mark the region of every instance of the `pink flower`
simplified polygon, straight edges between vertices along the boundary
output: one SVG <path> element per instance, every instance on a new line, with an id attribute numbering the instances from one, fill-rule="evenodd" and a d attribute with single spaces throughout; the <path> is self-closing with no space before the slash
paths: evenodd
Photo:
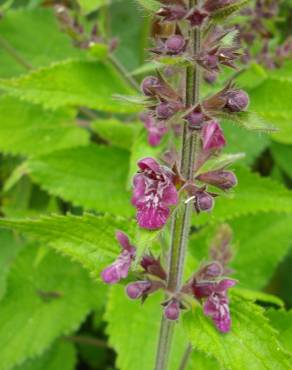
<path id="1" fill-rule="evenodd" d="M 134 246 L 131 245 L 128 236 L 120 231 L 116 231 L 116 237 L 122 249 L 121 253 L 113 263 L 102 271 L 101 276 L 104 282 L 108 284 L 114 284 L 118 282 L 122 279 L 127 277 L 128 275 L 132 260 L 134 259 L 136 250 Z"/>
<path id="2" fill-rule="evenodd" d="M 156 120 L 151 113 L 142 116 L 141 118 L 144 123 L 144 125 L 148 132 L 148 141 L 151 146 L 157 146 L 160 144 L 161 140 L 166 133 L 167 133 L 168 129 L 164 121 L 162 120 Z"/>
<path id="3" fill-rule="evenodd" d="M 229 306 L 229 301 L 227 295 L 227 290 L 236 284 L 236 281 L 231 279 L 222 279 L 220 282 L 204 281 L 198 282 L 194 281 L 193 287 L 193 292 L 196 298 L 200 299 L 204 299 L 203 309 L 205 315 L 211 317 L 218 330 L 225 333 L 229 331 L 231 324 L 231 320 Z"/>
<path id="4" fill-rule="evenodd" d="M 167 304 L 164 311 L 165 317 L 169 320 L 173 321 L 178 320 L 180 313 L 180 302 L 174 298 L 173 297 Z"/>
<path id="5" fill-rule="evenodd" d="M 222 130 L 218 122 L 214 120 L 213 121 L 207 122 L 203 127 L 202 132 L 203 148 L 205 151 L 221 149 L 226 143 L 224 135 Z"/>
<path id="6" fill-rule="evenodd" d="M 137 208 L 137 220 L 140 227 L 148 229 L 159 229 L 165 224 L 170 215 L 170 206 L 178 203 L 178 196 L 176 188 L 173 183 L 173 173 L 166 167 L 162 167 L 152 158 L 144 158 L 137 163 L 141 170 L 134 178 L 134 190 L 132 200 L 133 205 Z"/>

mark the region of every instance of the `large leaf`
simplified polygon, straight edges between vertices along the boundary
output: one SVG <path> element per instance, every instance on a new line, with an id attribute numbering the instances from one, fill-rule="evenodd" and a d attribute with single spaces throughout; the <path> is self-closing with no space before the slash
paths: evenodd
<path id="1" fill-rule="evenodd" d="M 134 224 L 127 220 L 110 216 L 95 216 L 87 214 L 81 217 L 73 216 L 74 215 L 44 217 L 32 220 L 12 220 L 0 219 L 0 226 L 17 230 L 28 234 L 42 241 L 47 245 L 53 248 L 58 252 L 69 257 L 73 260 L 77 261 L 90 271 L 95 277 L 99 277 L 100 272 L 104 267 L 115 259 L 120 251 L 118 244 L 115 239 L 115 230 L 122 230 L 133 235 Z"/>
<path id="2" fill-rule="evenodd" d="M 54 109 L 65 106 L 83 106 L 111 112 L 132 112 L 136 110 L 136 107 L 129 104 L 125 104 L 120 101 L 113 98 L 113 94 L 132 94 L 133 92 L 125 83 L 115 70 L 111 66 L 100 61 L 92 61 L 70 60 L 72 61 L 61 62 L 45 68 L 34 71 L 29 74 L 14 79 L 6 80 L 0 80 L 0 87 L 8 92 L 12 95 L 31 102 L 43 104 L 45 107 Z"/>
<path id="3" fill-rule="evenodd" d="M 128 167 L 129 155 L 127 151 L 116 148 L 93 145 L 85 147 L 78 147 L 59 151 L 36 158 L 30 159 L 25 166 L 27 171 L 35 182 L 50 193 L 87 209 L 93 209 L 99 211 L 128 216 L 133 214 L 134 209 L 130 203 L 130 195 L 126 190 L 126 176 L 128 172 Z"/>
<path id="4" fill-rule="evenodd" d="M 285 145 L 273 142 L 271 146 L 272 153 L 274 158 L 276 162 L 283 171 L 287 173 L 288 176 L 292 178 L 292 165 L 291 161 L 292 155 L 292 145 Z M 292 126 L 292 120 L 291 122 L 291 128 Z"/>
<path id="5" fill-rule="evenodd" d="M 204 316 L 201 308 L 197 307 L 194 311 L 185 315 L 184 320 L 185 327 L 189 334 L 192 343 L 195 348 L 217 359 L 222 368 L 232 370 L 259 370 L 290 369 L 291 359 L 288 355 L 282 348 L 277 338 L 276 332 L 272 328 L 263 314 L 263 310 L 258 306 L 250 302 L 242 300 L 241 298 L 233 294 L 231 300 L 232 330 L 226 335 L 219 333 L 210 319 Z"/>
<path id="6" fill-rule="evenodd" d="M 268 283 L 278 265 L 284 258 L 287 254 L 292 244 L 292 231 L 290 226 L 292 221 L 292 216 L 283 214 L 269 213 L 271 214 L 259 213 L 255 215 L 242 216 L 229 221 L 234 237 L 233 243 L 235 251 L 234 259 L 231 264 L 235 271 L 234 277 L 239 280 L 239 286 L 251 289 L 261 289 Z M 213 227 L 208 227 L 191 236 L 189 248 L 193 257 L 198 261 L 207 259 L 210 245 L 218 228 L 217 225 Z"/>
<path id="7" fill-rule="evenodd" d="M 75 349 L 73 345 L 69 343 L 62 341 L 57 341 L 52 347 L 41 356 L 31 360 L 26 361 L 25 363 L 19 366 L 17 366 L 12 370 L 74 370 L 77 361 L 77 357 Z"/>
<path id="8" fill-rule="evenodd" d="M 224 220 L 228 220 L 243 215 L 250 214 L 254 214 L 258 212 L 267 212 L 271 211 L 280 213 L 285 212 L 292 213 L 292 192 L 284 188 L 284 186 L 268 178 L 261 177 L 257 174 L 249 172 L 246 168 L 236 168 L 236 174 L 238 178 L 238 184 L 233 193 L 228 196 L 221 196 L 215 199 L 215 207 L 211 214 L 202 214 L 195 218 L 195 223 L 202 224 L 208 222 L 216 222 Z"/>
<path id="9" fill-rule="evenodd" d="M 42 110 L 42 107 L 24 102 L 12 97 L 2 96 L 0 100 L 0 150 L 6 153 L 28 155 L 36 155 L 64 148 L 82 145 L 86 145 L 89 141 L 89 136 L 86 131 L 78 127 L 74 119 L 74 112 L 69 112 L 61 110 L 54 112 Z"/>
<path id="10" fill-rule="evenodd" d="M 74 47 L 70 38 L 61 32 L 56 18 L 52 10 L 43 8 L 36 9 L 25 9 L 11 10 L 5 14 L 0 23 L 0 58 L 1 62 L 0 69 L 0 77 L 10 77 L 27 72 L 28 69 L 48 65 L 53 62 L 81 55 L 80 51 Z"/>
<path id="11" fill-rule="evenodd" d="M 103 289 L 92 282 L 87 273 L 81 267 L 50 251 L 41 258 L 37 248 L 30 247 L 25 249 L 18 257 L 11 270 L 8 282 L 8 291 L 0 306 L 0 353 L 1 359 L 0 370 L 8 370 L 13 366 L 21 363 L 25 360 L 41 354 L 59 336 L 70 333 L 78 328 L 92 307 L 96 307 L 102 299 Z"/>
<path id="12" fill-rule="evenodd" d="M 279 338 L 284 347 L 292 353 L 292 310 L 288 311 L 286 311 L 283 309 L 279 310 L 271 309 L 267 311 L 267 315 L 271 322 L 273 326 L 280 333 Z"/>
<path id="13" fill-rule="evenodd" d="M 152 370 L 154 367 L 162 309 L 160 304 L 164 299 L 159 293 L 149 297 L 143 305 L 138 301 L 129 300 L 121 286 L 111 288 L 105 318 L 108 323 L 107 332 L 109 336 L 109 343 L 114 348 L 117 353 L 117 367 L 121 370 L 135 370 L 139 369 L 148 370 Z M 175 329 L 176 333 L 175 341 L 173 344 L 169 370 L 177 370 L 184 352 L 187 346 L 187 341 L 180 325 L 178 324 Z"/>
<path id="14" fill-rule="evenodd" d="M 11 232 L 7 230 L 2 229 L 0 232 L 0 298 L 1 300 L 6 290 L 6 279 L 12 263 L 14 259 L 20 250 L 22 246 L 21 242 L 15 238 Z"/>

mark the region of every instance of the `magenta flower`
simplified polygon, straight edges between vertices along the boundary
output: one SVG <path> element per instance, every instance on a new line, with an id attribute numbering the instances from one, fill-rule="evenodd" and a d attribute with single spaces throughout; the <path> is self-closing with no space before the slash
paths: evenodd
<path id="1" fill-rule="evenodd" d="M 134 259 L 135 255 L 136 248 L 130 244 L 128 236 L 120 231 L 116 231 L 116 237 L 122 249 L 121 253 L 113 263 L 102 271 L 101 276 L 104 282 L 108 284 L 114 284 L 118 282 L 122 279 L 127 277 L 128 275 L 132 260 Z"/>
<path id="2" fill-rule="evenodd" d="M 173 173 L 166 167 L 162 167 L 152 158 L 144 158 L 137 163 L 141 170 L 134 178 L 134 190 L 132 200 L 133 205 L 137 208 L 137 220 L 140 227 L 148 229 L 159 229 L 165 224 L 170 215 L 170 206 L 177 204 L 178 200 L 178 194 L 176 188 L 173 183 Z"/>
<path id="3" fill-rule="evenodd" d="M 224 333 L 229 332 L 231 324 L 231 320 L 229 306 L 229 301 L 227 295 L 227 290 L 236 284 L 236 281 L 231 279 L 224 279 L 218 282 L 203 281 L 201 282 L 194 282 L 193 287 L 193 292 L 196 298 L 200 299 L 204 299 L 203 309 L 205 315 L 211 317 L 218 330 Z"/>
<path id="4" fill-rule="evenodd" d="M 178 320 L 180 313 L 180 303 L 177 299 L 173 298 L 167 304 L 164 310 L 165 317 L 169 320 L 174 321 L 174 320 Z"/>
<path id="5" fill-rule="evenodd" d="M 132 299 L 137 299 L 141 297 L 146 294 L 149 289 L 150 289 L 152 284 L 151 283 L 150 281 L 136 281 L 138 282 L 131 283 L 127 285 L 126 290 L 127 295 Z"/>
<path id="6" fill-rule="evenodd" d="M 164 121 L 162 120 L 156 120 L 152 114 L 148 112 L 148 114 L 142 116 L 141 118 L 144 123 L 144 125 L 148 132 L 148 141 L 151 146 L 157 146 L 160 144 L 161 140 L 166 133 L 167 133 L 168 129 Z"/>
<path id="7" fill-rule="evenodd" d="M 202 132 L 203 148 L 205 151 L 221 149 L 226 143 L 224 135 L 222 130 L 218 122 L 214 120 L 213 121 L 207 122 L 203 127 Z"/>

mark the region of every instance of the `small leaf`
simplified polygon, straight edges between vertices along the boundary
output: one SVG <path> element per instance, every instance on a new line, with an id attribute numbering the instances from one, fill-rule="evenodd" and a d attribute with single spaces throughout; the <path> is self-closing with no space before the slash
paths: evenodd
<path id="1" fill-rule="evenodd" d="M 41 241 L 63 255 L 69 256 L 73 260 L 79 262 L 97 278 L 99 277 L 101 270 L 115 259 L 120 251 L 119 246 L 115 238 L 115 234 L 116 230 L 121 230 L 133 236 L 134 234 L 133 223 L 128 220 L 111 216 L 95 216 L 88 214 L 81 217 L 71 215 L 63 216 L 55 215 L 48 217 L 43 217 L 36 219 L 12 220 L 14 219 L 0 219 L 0 226 L 3 227 L 17 230 L 28 234 Z"/>
<path id="2" fill-rule="evenodd" d="M 196 307 L 194 311 L 189 313 L 184 316 L 184 324 L 194 348 L 204 352 L 206 355 L 210 355 L 217 359 L 222 368 L 232 370 L 259 370 L 290 369 L 291 357 L 284 351 L 279 342 L 275 331 L 269 324 L 263 313 L 263 309 L 252 303 L 244 300 L 233 292 L 231 299 L 231 307 L 232 327 L 230 332 L 226 334 L 219 333 L 210 319 L 204 315 L 201 308 Z"/>
<path id="3" fill-rule="evenodd" d="M 240 160 L 245 157 L 245 153 L 239 153 L 235 154 L 223 154 L 208 161 L 203 164 L 199 169 L 196 174 L 197 175 L 210 171 L 214 171 L 216 170 L 225 168 L 229 166 L 239 160 Z"/>
<path id="4" fill-rule="evenodd" d="M 39 103 L 48 108 L 55 109 L 66 106 L 86 106 L 90 108 L 111 112 L 128 113 L 135 112 L 136 108 L 128 104 L 123 104 L 113 98 L 113 94 L 130 94 L 134 92 L 127 86 L 119 75 L 111 66 L 100 61 L 90 61 L 72 60 L 67 62 L 56 63 L 52 66 L 37 70 L 19 78 L 7 80 L 0 80 L 0 87 L 12 95 L 33 103 Z"/>

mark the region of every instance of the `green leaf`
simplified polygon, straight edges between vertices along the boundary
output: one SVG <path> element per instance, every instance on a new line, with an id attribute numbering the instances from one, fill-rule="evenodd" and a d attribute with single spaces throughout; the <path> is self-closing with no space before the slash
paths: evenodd
<path id="1" fill-rule="evenodd" d="M 31 156 L 46 153 L 60 149 L 88 144 L 89 140 L 89 134 L 83 129 L 79 128 L 74 120 L 74 112 L 61 110 L 53 112 L 43 110 L 42 107 L 24 102 L 12 97 L 2 96 L 0 99 L 0 114 L 1 118 L 0 133 L 0 151 L 12 154 L 19 154 Z"/>
<path id="2" fill-rule="evenodd" d="M 64 216 L 54 215 L 50 217 L 43 217 L 31 220 L 29 219 L 20 220 L 0 219 L 0 226 L 7 228 L 14 229 L 27 234 L 41 241 L 58 252 L 71 258 L 71 259 L 80 263 L 91 272 L 94 277 L 99 278 L 100 273 L 106 265 L 110 264 L 117 256 L 120 251 L 120 248 L 115 238 L 115 234 L 116 230 L 121 230 L 133 236 L 134 234 L 134 223 L 124 219 L 111 216 L 95 216 L 88 214 L 81 217 L 70 215 Z"/>
<path id="3" fill-rule="evenodd" d="M 64 62 L 56 63 L 52 66 L 40 69 L 18 78 L 8 80 L 0 79 L 0 88 L 15 96 L 27 101 L 41 104 L 47 108 L 55 109 L 66 106 L 86 106 L 90 108 L 112 112 L 127 113 L 136 111 L 136 107 L 121 102 L 113 98 L 113 94 L 126 94 L 131 95 L 133 92 L 124 82 L 120 76 L 111 66 L 100 61 L 91 61 L 71 60 Z"/>
<path id="4" fill-rule="evenodd" d="M 105 318 L 108 323 L 107 330 L 110 345 L 114 348 L 118 355 L 116 363 L 118 369 L 123 370 L 135 370 L 139 369 L 148 370 L 153 370 L 155 361 L 160 322 L 162 313 L 162 309 L 160 304 L 163 300 L 162 294 L 156 294 L 148 298 L 143 305 L 137 301 L 130 300 L 126 295 L 122 286 L 114 286 L 111 290 L 109 295 Z M 185 335 L 180 324 L 175 329 L 175 338 L 173 343 L 169 370 L 177 370 L 184 352 L 187 346 Z"/>
<path id="5" fill-rule="evenodd" d="M 22 245 L 9 230 L 0 230 L 0 246 L 1 244 L 0 251 L 0 301 L 4 295 L 6 291 L 6 283 L 7 275 L 9 272 L 13 261 L 21 249 Z"/>
<path id="6" fill-rule="evenodd" d="M 46 155 L 28 160 L 25 165 L 27 171 L 33 180 L 50 193 L 71 202 L 75 205 L 82 206 L 88 209 L 92 209 L 102 212 L 107 212 L 120 215 L 129 216 L 133 214 L 134 210 L 130 202 L 130 193 L 126 191 L 126 175 L 128 172 L 128 167 L 129 155 L 127 151 L 112 147 L 99 146 L 92 144 L 88 146 L 62 150 Z"/>
<path id="7" fill-rule="evenodd" d="M 290 369 L 289 355 L 282 348 L 277 338 L 276 333 L 269 324 L 263 314 L 263 310 L 258 306 L 250 302 L 246 301 L 232 293 L 231 302 L 232 330 L 227 334 L 222 334 L 218 332 L 211 320 L 204 315 L 201 308 L 197 307 L 194 311 L 185 315 L 184 320 L 185 328 L 188 332 L 193 346 L 200 351 L 217 359 L 222 368 L 232 370 L 259 370 Z"/>
<path id="8" fill-rule="evenodd" d="M 233 122 L 239 125 L 239 126 L 251 131 L 257 131 L 267 133 L 271 133 L 277 131 L 278 131 L 277 127 L 272 125 L 264 120 L 264 119 L 253 112 L 238 112 L 240 113 L 229 114 L 226 118 L 227 122 L 230 121 L 230 123 Z"/>
<path id="9" fill-rule="evenodd" d="M 25 363 L 19 366 L 14 367 L 13 370 L 70 370 L 74 370 L 77 360 L 76 350 L 72 344 L 61 341 L 57 341 L 53 346 L 40 357 L 34 358 L 36 359 L 26 361 Z"/>
<path id="10" fill-rule="evenodd" d="M 119 147 L 123 149 L 130 150 L 132 146 L 134 139 L 135 133 L 138 128 L 140 124 L 139 122 L 133 123 L 123 122 L 116 119 L 100 119 L 93 122 L 91 127 L 102 139 L 117 147 Z"/>
<path id="11" fill-rule="evenodd" d="M 236 12 L 241 10 L 243 8 L 248 4 L 250 0 L 239 0 L 221 8 L 213 12 L 212 13 L 212 18 L 216 21 L 223 21 L 221 20 L 228 17 L 232 14 Z"/>
<path id="12" fill-rule="evenodd" d="M 153 12 L 155 12 L 159 10 L 161 6 L 158 1 L 154 0 L 137 0 L 137 2 L 143 6 L 146 10 Z"/>
<path id="13" fill-rule="evenodd" d="M 210 171 L 214 171 L 220 169 L 225 168 L 229 166 L 239 160 L 243 159 L 246 155 L 243 153 L 238 153 L 236 154 L 223 154 L 217 157 L 211 159 L 203 164 L 199 169 L 196 174 L 197 175 Z"/>
<path id="14" fill-rule="evenodd" d="M 73 47 L 72 40 L 60 31 L 60 27 L 52 9 L 38 8 L 36 9 L 19 9 L 6 12 L 0 23 L 0 61 L 1 59 L 0 74 L 1 77 L 12 77 L 27 72 L 28 69 L 49 65 L 51 63 L 73 57 L 81 56 L 81 51 Z"/>
<path id="15" fill-rule="evenodd" d="M 238 185 L 234 191 L 234 195 L 230 193 L 230 195 L 225 197 L 223 196 L 217 198 L 215 202 L 215 207 L 211 214 L 202 214 L 198 217 L 196 217 L 195 222 L 201 224 L 208 222 L 214 222 L 233 219 L 231 218 L 242 216 L 240 215 L 254 214 L 258 212 L 292 212 L 292 192 L 288 190 L 281 184 L 268 178 L 261 177 L 257 174 L 249 172 L 246 168 L 237 168 L 236 173 L 238 180 Z"/>
<path id="16" fill-rule="evenodd" d="M 78 0 L 78 4 L 80 5 L 82 13 L 87 14 L 91 13 L 92 12 L 105 5 L 108 5 L 109 0 Z"/>
<path id="17" fill-rule="evenodd" d="M 218 370 L 219 368 L 218 362 L 217 362 L 212 358 L 210 356 L 208 357 L 204 354 L 200 352 L 193 350 L 188 361 L 187 365 L 186 370 Z"/>
<path id="18" fill-rule="evenodd" d="M 8 281 L 8 292 L 0 305 L 0 354 L 1 358 L 0 369 L 5 370 L 22 363 L 26 359 L 41 355 L 57 337 L 68 334 L 77 329 L 92 308 L 99 304 L 103 293 L 103 287 L 99 287 L 90 280 L 87 273 L 78 265 L 74 264 L 50 251 L 39 260 L 39 249 L 31 247 L 25 249 L 18 257 L 11 270 Z"/>
<path id="19" fill-rule="evenodd" d="M 279 332 L 279 338 L 283 346 L 292 353 L 292 310 L 288 311 L 283 310 L 285 309 L 277 310 L 273 309 L 269 309 L 266 314 L 274 328 Z"/>
<path id="20" fill-rule="evenodd" d="M 249 301 L 255 302 L 257 301 L 261 303 L 270 304 L 275 305 L 280 307 L 284 307 L 284 302 L 278 297 L 271 294 L 266 293 L 259 291 L 252 290 L 241 288 L 234 288 L 235 293 L 237 291 L 240 296 L 246 300 L 251 300 Z"/>
<path id="21" fill-rule="evenodd" d="M 229 225 L 233 231 L 234 237 L 233 243 L 235 251 L 233 260 L 231 266 L 235 271 L 234 276 L 239 282 L 239 286 L 250 289 L 261 289 L 265 287 L 269 281 L 277 267 L 287 254 L 291 245 L 292 239 L 292 231 L 290 226 L 292 221 L 292 216 L 283 214 L 272 213 L 268 214 L 262 212 L 254 215 L 242 216 L 229 221 Z M 209 249 L 218 229 L 218 225 L 203 228 L 201 231 L 193 234 L 190 239 L 190 252 L 197 262 L 208 259 Z M 192 263 L 195 269 L 197 266 Z"/>
<path id="22" fill-rule="evenodd" d="M 292 154 L 292 145 L 285 145 L 273 142 L 271 146 L 272 154 L 274 159 L 279 166 L 288 176 L 292 178 L 292 166 L 291 162 Z"/>

